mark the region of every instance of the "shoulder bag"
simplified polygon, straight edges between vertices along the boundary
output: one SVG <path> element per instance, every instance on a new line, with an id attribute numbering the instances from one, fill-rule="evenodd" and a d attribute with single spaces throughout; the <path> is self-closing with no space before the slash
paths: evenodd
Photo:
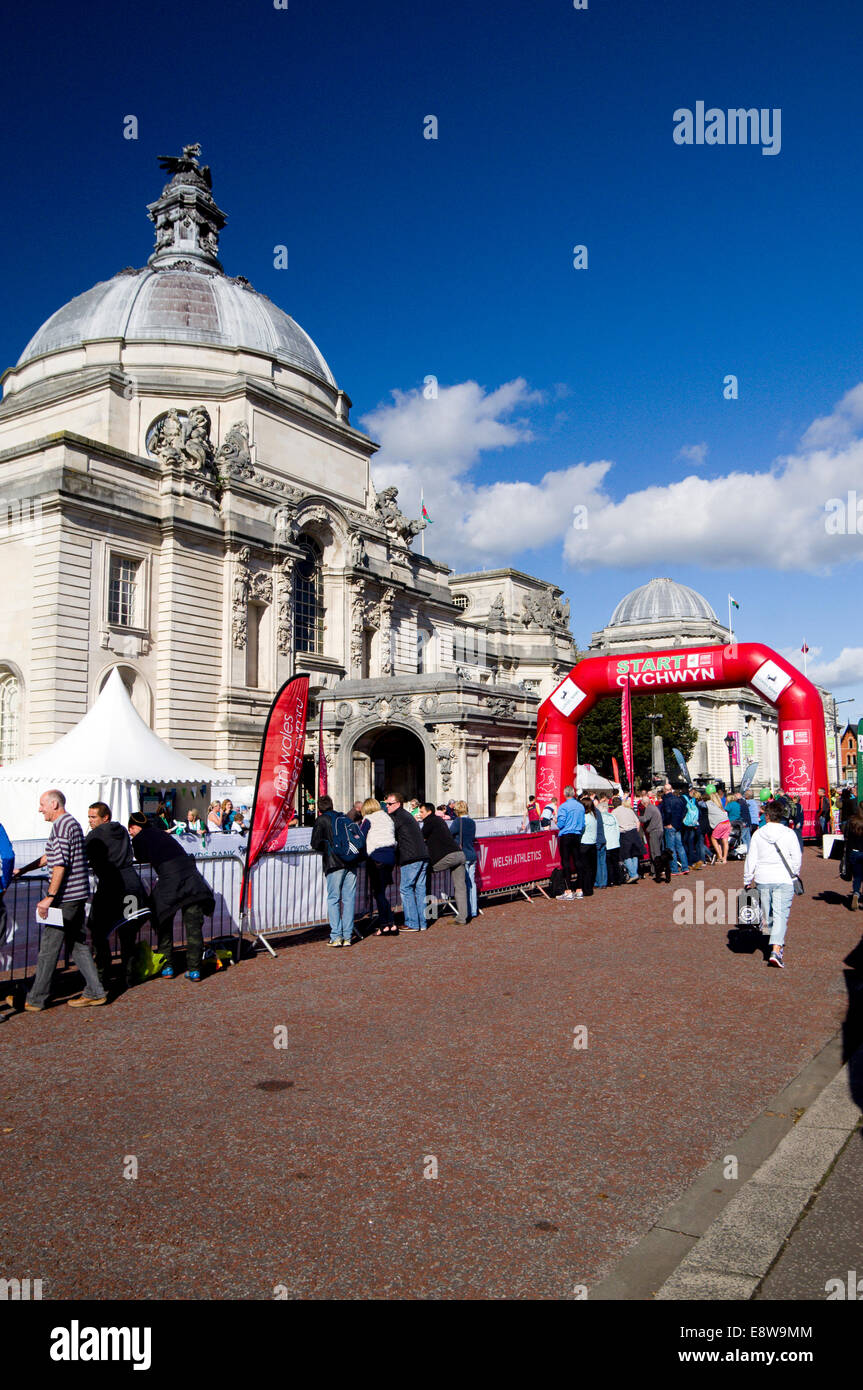
<path id="1" fill-rule="evenodd" d="M 778 844 L 773 844 L 784 866 L 792 879 L 793 891 L 795 896 L 803 895 L 805 891 L 802 881 L 799 875 L 793 874 Z"/>

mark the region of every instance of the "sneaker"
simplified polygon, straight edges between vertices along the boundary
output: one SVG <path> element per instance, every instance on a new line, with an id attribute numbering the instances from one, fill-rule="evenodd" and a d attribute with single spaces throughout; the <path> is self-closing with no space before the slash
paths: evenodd
<path id="1" fill-rule="evenodd" d="M 561 901 L 571 901 L 575 898 L 571 890 L 568 890 L 563 893 L 565 894 L 560 895 Z"/>
<path id="2" fill-rule="evenodd" d="M 575 900 L 581 900 L 584 896 L 583 891 L 579 889 L 575 894 Z"/>
<path id="3" fill-rule="evenodd" d="M 857 893 L 852 893 L 850 903 L 850 911 L 857 911 L 859 904 L 859 898 Z"/>
<path id="4" fill-rule="evenodd" d="M 160 975 L 163 978 L 174 978 L 175 974 L 174 968 L 171 966 L 166 966 L 161 970 Z"/>
<path id="5" fill-rule="evenodd" d="M 201 979 L 201 974 L 200 970 L 190 970 L 185 973 L 186 979 L 192 982 L 199 982 Z"/>
<path id="6" fill-rule="evenodd" d="M 343 943 L 341 939 L 336 939 L 334 940 L 330 940 L 328 944 L 332 947 L 341 947 Z"/>
<path id="7" fill-rule="evenodd" d="M 780 968 L 784 968 L 784 944 L 773 946 L 771 955 L 769 960 L 768 965 Z"/>
<path id="8" fill-rule="evenodd" d="M 342 939 L 340 944 L 344 947 L 350 947 L 352 943 L 350 939 Z"/>
<path id="9" fill-rule="evenodd" d="M 68 1007 L 81 1007 L 105 1005 L 108 1002 L 106 994 L 97 998 L 90 997 L 85 994 L 77 998 L 68 1001 Z"/>

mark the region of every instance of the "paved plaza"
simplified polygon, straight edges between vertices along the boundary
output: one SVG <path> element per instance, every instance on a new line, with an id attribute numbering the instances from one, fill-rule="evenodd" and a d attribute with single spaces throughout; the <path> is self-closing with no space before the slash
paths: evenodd
<path id="1" fill-rule="evenodd" d="M 7 1080 L 3 1095 L 4 1273 L 42 1279 L 46 1299 L 567 1298 L 601 1283 L 672 1202 L 676 1201 L 840 1031 L 848 1013 L 848 974 L 842 960 L 858 941 L 863 921 L 841 902 L 837 867 L 807 849 L 802 869 L 807 895 L 792 908 L 785 971 L 768 969 L 761 955 L 728 949 L 728 924 L 676 926 L 671 919 L 674 889 L 739 886 L 739 865 L 602 892 L 583 902 L 516 901 L 492 905 L 467 929 L 442 919 L 423 935 L 368 939 L 347 952 L 330 949 L 319 931 L 282 939 L 275 961 L 263 954 L 193 987 L 181 978 L 139 986 L 105 1009 L 14 1016 L 0 1031 Z M 774 1297 L 806 1284 L 797 1270 L 778 1272 Z"/>

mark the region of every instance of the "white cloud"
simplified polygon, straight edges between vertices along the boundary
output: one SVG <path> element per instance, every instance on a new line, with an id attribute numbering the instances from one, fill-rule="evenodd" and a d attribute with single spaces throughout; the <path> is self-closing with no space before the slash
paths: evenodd
<path id="1" fill-rule="evenodd" d="M 392 393 L 393 399 L 365 416 L 362 423 L 383 445 L 372 466 L 376 486 L 397 485 L 403 510 L 417 516 L 421 485 L 435 526 L 427 539 L 431 553 L 462 568 L 476 562 L 513 563 L 526 550 L 562 541 L 564 557 L 576 568 L 617 568 L 621 566 L 666 566 L 670 544 L 691 563 L 723 570 L 754 567 L 826 573 L 838 564 L 863 558 L 863 536 L 828 531 L 827 503 L 859 488 L 863 502 L 863 442 L 850 436 L 856 424 L 863 426 L 863 384 L 848 392 L 832 413 L 811 425 L 798 452 L 764 467 L 708 479 L 693 474 L 666 485 L 652 485 L 614 499 L 610 491 L 614 465 L 607 460 L 575 463 L 559 470 L 541 472 L 541 447 L 528 412 L 545 398 L 519 377 L 488 393 L 474 380 L 439 389 L 437 399 L 426 400 L 422 390 Z M 489 452 L 536 443 L 537 464 L 533 478 L 478 484 L 469 476 L 474 465 Z M 573 529 L 572 512 L 577 503 L 588 508 L 586 529 Z M 681 449 L 681 455 L 703 463 L 706 443 Z"/>
<path id="2" fill-rule="evenodd" d="M 842 690 L 863 685 L 863 647 L 843 647 L 838 656 L 832 660 L 821 662 L 811 660 L 811 651 L 807 671 L 808 678 L 831 691 Z M 795 658 L 788 658 L 802 669 L 803 665 L 802 655 L 798 652 Z"/>
<path id="3" fill-rule="evenodd" d="M 381 441 L 381 449 L 372 464 L 375 487 L 398 486 L 400 507 L 411 515 L 418 515 L 420 486 L 434 526 L 427 539 L 430 553 L 463 568 L 475 563 L 510 562 L 520 552 L 561 540 L 572 522 L 573 507 L 580 502 L 590 508 L 601 504 L 600 484 L 612 466 L 610 462 L 580 463 L 544 474 L 538 481 L 495 482 L 478 486 L 466 476 L 481 454 L 534 441 L 534 431 L 523 411 L 544 401 L 542 393 L 531 391 L 523 379 L 516 379 L 487 394 L 475 381 L 440 387 L 436 399 L 426 399 L 422 391 L 394 391 L 392 404 L 384 404 L 364 416 L 361 423 Z"/>
<path id="4" fill-rule="evenodd" d="M 699 466 L 703 464 L 708 453 L 708 446 L 706 442 L 697 444 L 684 446 L 678 451 L 677 459 L 684 459 L 693 464 Z"/>
<path id="5" fill-rule="evenodd" d="M 863 382 L 849 390 L 837 404 L 829 415 L 815 420 L 803 435 L 802 444 L 804 448 L 813 448 L 826 447 L 844 443 L 853 437 L 863 424 Z"/>

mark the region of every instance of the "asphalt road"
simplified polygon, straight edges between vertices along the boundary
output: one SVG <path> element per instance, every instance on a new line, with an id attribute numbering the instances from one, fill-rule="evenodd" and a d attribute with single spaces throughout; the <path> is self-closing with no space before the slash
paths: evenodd
<path id="1" fill-rule="evenodd" d="M 808 895 L 793 907 L 784 972 L 768 968 L 760 954 L 729 951 L 727 924 L 674 925 L 673 891 L 739 885 L 740 867 L 715 868 L 662 886 L 647 882 L 574 903 L 514 902 L 491 907 L 470 927 L 441 922 L 419 937 L 372 938 L 348 950 L 331 950 L 319 934 L 286 939 L 274 961 L 264 955 L 193 986 L 181 978 L 144 984 L 105 1008 L 18 1015 L 0 1028 L 4 1067 L 2 1274 L 42 1279 L 45 1299 L 410 1298 L 564 1298 L 599 1281 L 708 1162 L 727 1153 L 731 1142 L 842 1025 L 848 1007 L 842 960 L 859 938 L 863 920 L 840 901 L 837 867 L 807 850 L 803 871 Z"/>

